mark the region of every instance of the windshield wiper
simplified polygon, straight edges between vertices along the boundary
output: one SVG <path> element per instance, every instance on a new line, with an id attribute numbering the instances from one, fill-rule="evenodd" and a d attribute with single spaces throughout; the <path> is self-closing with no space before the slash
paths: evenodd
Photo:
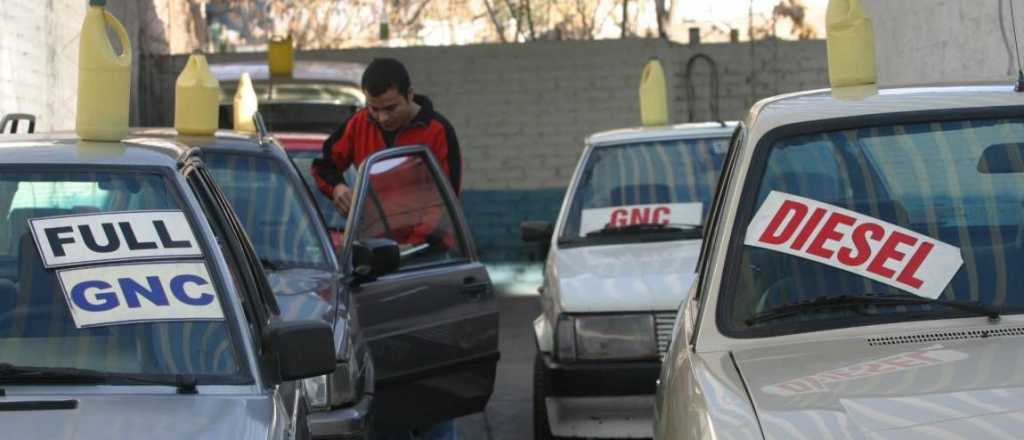
<path id="1" fill-rule="evenodd" d="M 172 379 L 164 379 L 133 374 L 105 372 L 87 369 L 51 367 L 17 366 L 7 363 L 0 363 L 0 383 L 24 383 L 47 382 L 72 383 L 100 383 L 123 382 L 135 384 L 163 385 L 176 387 L 179 394 L 196 394 L 197 379 L 192 375 L 174 375 Z"/>
<path id="2" fill-rule="evenodd" d="M 589 232 L 585 235 L 588 237 L 626 235 L 641 233 L 669 233 L 692 232 L 699 234 L 703 234 L 703 226 L 698 224 L 635 224 L 618 227 L 606 227 L 600 230 Z"/>
<path id="3" fill-rule="evenodd" d="M 846 309 L 870 306 L 912 305 L 938 305 L 945 306 L 974 314 L 988 317 L 990 321 L 995 322 L 999 320 L 1001 311 L 998 307 L 977 302 L 962 302 L 939 299 L 931 299 L 910 294 L 890 295 L 880 295 L 866 294 L 864 295 L 844 295 L 828 297 L 819 297 L 813 300 L 783 305 L 757 313 L 746 319 L 745 323 L 750 326 L 760 322 L 775 320 L 803 313 L 829 309 Z"/>

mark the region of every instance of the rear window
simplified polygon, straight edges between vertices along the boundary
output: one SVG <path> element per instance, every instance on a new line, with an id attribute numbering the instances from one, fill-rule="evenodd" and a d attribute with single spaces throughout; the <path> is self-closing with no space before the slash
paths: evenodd
<path id="1" fill-rule="evenodd" d="M 1024 270 L 1024 167 L 1021 163 L 1024 123 L 1019 120 L 969 120 L 952 122 L 908 124 L 828 132 L 785 138 L 772 143 L 762 170 L 751 168 L 750 175 L 761 175 L 751 213 L 736 222 L 747 226 L 740 258 L 731 262 L 737 277 L 720 302 L 727 327 L 736 334 L 804 331 L 898 320 L 941 317 L 954 313 L 950 308 L 933 305 L 884 306 L 837 310 L 821 309 L 751 324 L 748 318 L 776 307 L 844 295 L 896 296 L 910 294 L 945 300 L 988 303 L 1016 313 L 1024 303 Z"/>

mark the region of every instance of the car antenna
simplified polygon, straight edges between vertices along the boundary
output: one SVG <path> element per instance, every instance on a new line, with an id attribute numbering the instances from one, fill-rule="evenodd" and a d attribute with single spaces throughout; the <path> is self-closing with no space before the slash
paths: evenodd
<path id="1" fill-rule="evenodd" d="M 1024 66 L 1022 68 L 1020 52 L 1015 22 L 1015 14 L 1012 0 L 1009 2 L 1010 6 L 1011 23 L 1018 67 L 1018 74 L 1016 84 L 1014 89 L 1016 92 L 1020 92 L 1024 91 Z"/>

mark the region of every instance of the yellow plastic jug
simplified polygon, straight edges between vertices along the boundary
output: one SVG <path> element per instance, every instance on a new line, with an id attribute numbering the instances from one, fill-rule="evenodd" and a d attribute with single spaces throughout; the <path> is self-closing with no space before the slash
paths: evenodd
<path id="1" fill-rule="evenodd" d="M 175 100 L 175 127 L 179 133 L 184 135 L 207 136 L 214 134 L 218 127 L 220 88 L 218 82 L 210 70 L 205 56 L 200 53 L 195 53 L 190 56 L 185 67 L 177 78 Z"/>
<path id="2" fill-rule="evenodd" d="M 646 126 L 664 125 L 668 123 L 667 89 L 664 71 L 659 60 L 655 57 L 647 63 L 643 70 L 639 90 L 640 107 L 642 124 Z"/>
<path id="3" fill-rule="evenodd" d="M 256 132 L 255 124 L 253 120 L 253 116 L 257 110 L 258 106 L 258 101 L 257 96 L 253 87 L 251 78 L 248 72 L 244 72 L 241 76 L 233 102 L 233 126 L 236 131 L 249 132 Z"/>
<path id="4" fill-rule="evenodd" d="M 830 84 L 834 88 L 872 84 L 876 82 L 875 38 L 871 21 L 864 13 L 860 0 L 830 0 L 826 14 L 827 52 Z"/>
<path id="5" fill-rule="evenodd" d="M 90 0 L 79 38 L 79 63 L 76 123 L 76 133 L 82 140 L 103 141 L 119 140 L 128 132 L 129 118 L 129 104 L 131 80 L 131 45 L 127 32 L 120 22 L 109 12 L 105 9 L 106 0 Z M 108 26 L 114 29 L 121 43 L 122 51 L 120 55 L 116 54 L 109 40 L 107 33 Z"/>
<path id="6" fill-rule="evenodd" d="M 268 51 L 268 67 L 271 76 L 291 76 L 294 68 L 294 52 L 292 38 L 290 34 L 287 38 L 275 37 L 270 41 Z"/>

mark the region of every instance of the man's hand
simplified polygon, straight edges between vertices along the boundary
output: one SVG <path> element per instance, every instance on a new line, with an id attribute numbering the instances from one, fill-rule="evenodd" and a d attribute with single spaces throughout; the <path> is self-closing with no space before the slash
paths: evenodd
<path id="1" fill-rule="evenodd" d="M 341 183 L 334 187 L 333 196 L 333 202 L 338 210 L 343 216 L 348 217 L 352 201 L 352 192 L 345 184 Z"/>

